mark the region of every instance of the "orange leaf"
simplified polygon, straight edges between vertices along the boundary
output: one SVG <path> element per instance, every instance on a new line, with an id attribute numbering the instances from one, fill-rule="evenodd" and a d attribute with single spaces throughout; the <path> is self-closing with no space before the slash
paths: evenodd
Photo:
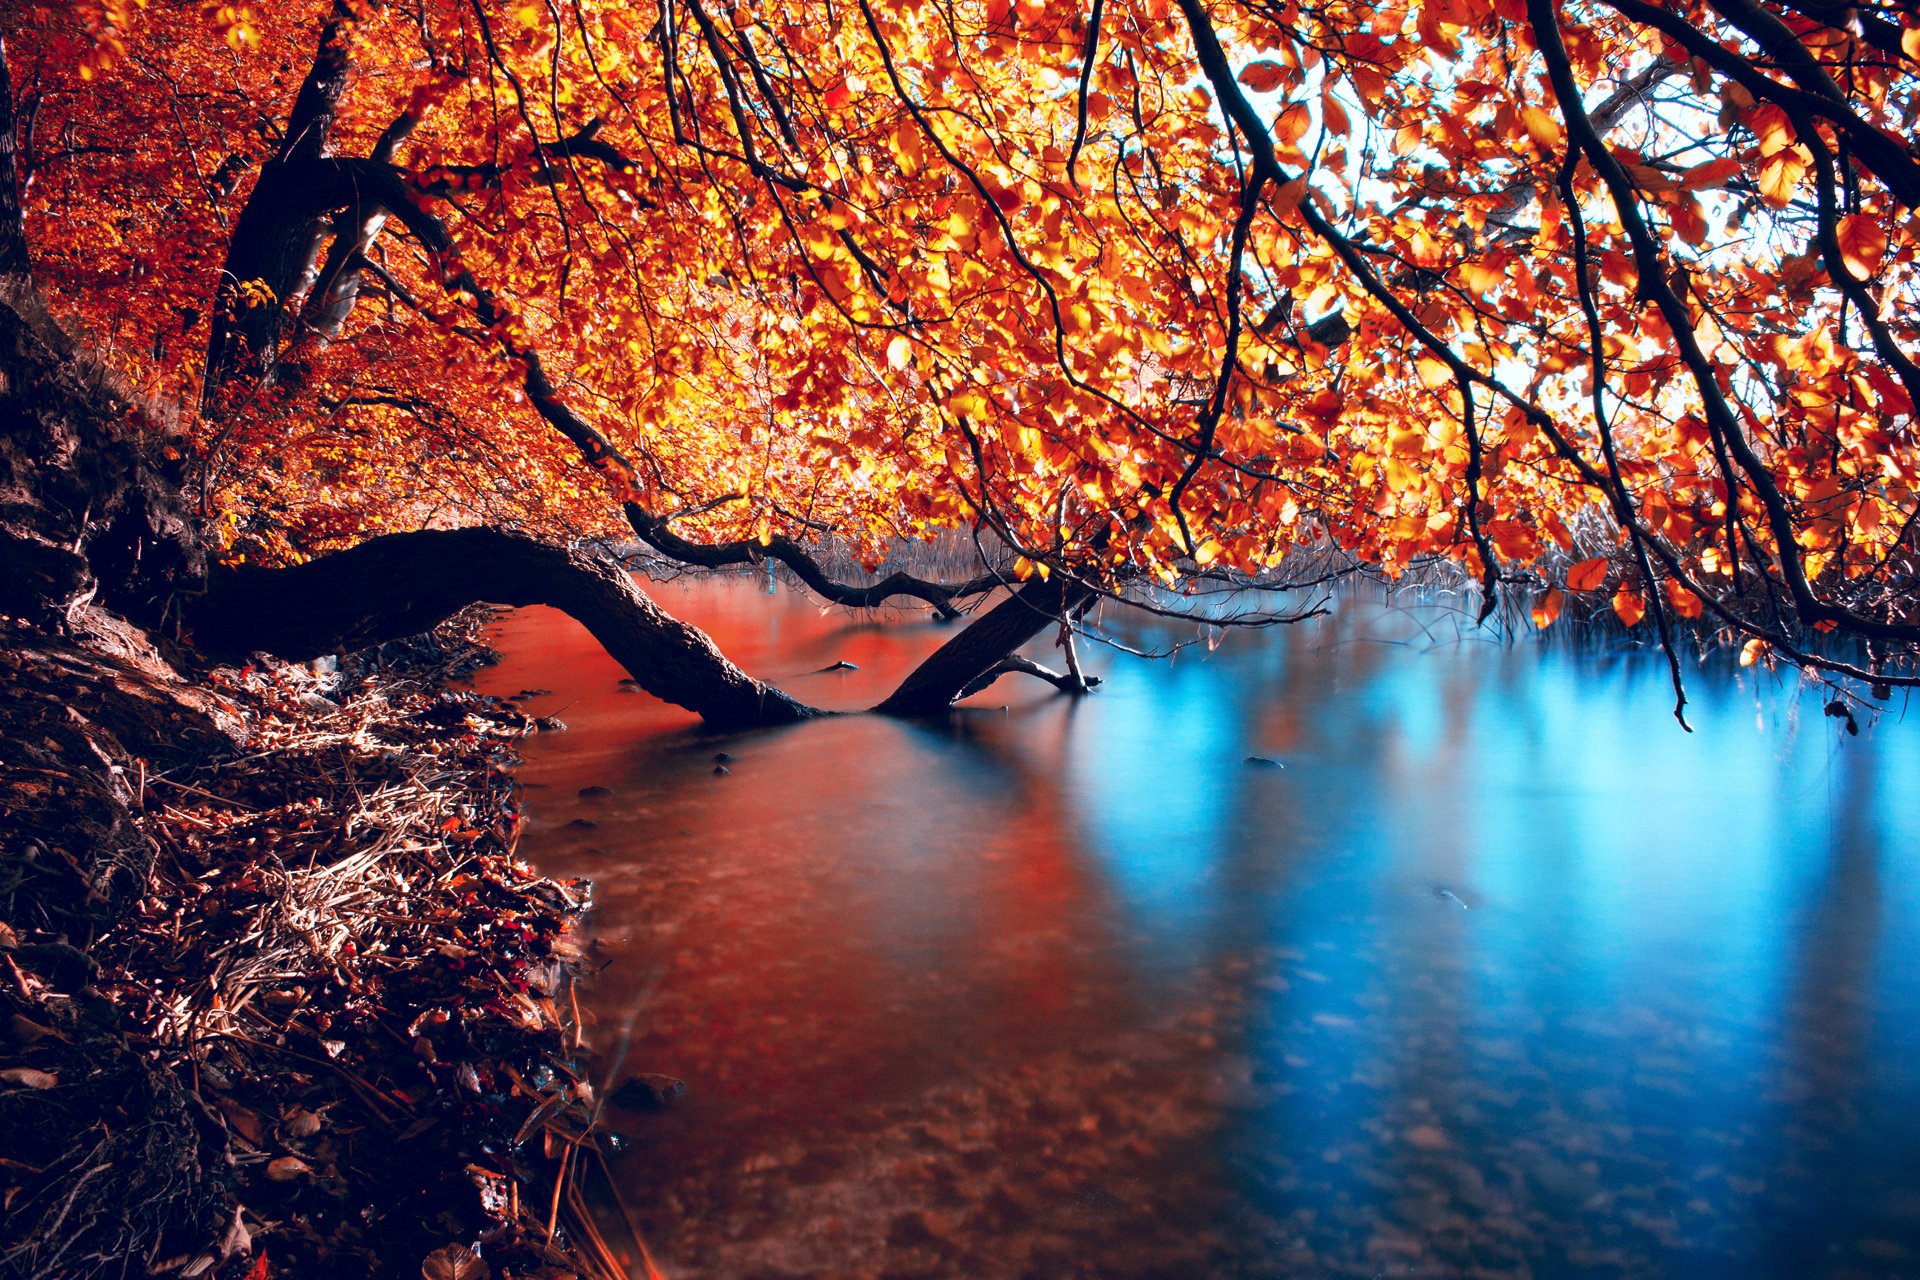
<path id="1" fill-rule="evenodd" d="M 1686 169 L 1682 177 L 1683 184 L 1692 188 L 1721 186 L 1743 169 L 1740 161 L 1729 156 Z"/>
<path id="2" fill-rule="evenodd" d="M 1811 154 L 1797 143 L 1765 157 L 1758 178 L 1758 186 L 1764 200 L 1773 207 L 1782 208 L 1791 203 L 1795 190 L 1811 164 Z"/>
<path id="3" fill-rule="evenodd" d="M 1284 110 L 1274 123 L 1275 140 L 1284 146 L 1291 146 L 1307 133 L 1311 123 L 1311 117 L 1307 107 L 1299 103 L 1295 103 Z"/>
<path id="4" fill-rule="evenodd" d="M 1283 218 L 1298 207 L 1307 190 L 1307 181 L 1304 174 L 1293 178 L 1280 186 L 1275 192 L 1270 201 L 1274 214 Z"/>
<path id="5" fill-rule="evenodd" d="M 1770 647 L 1767 642 L 1756 637 L 1748 640 L 1743 647 L 1739 657 L 1739 664 L 1744 667 L 1753 666 L 1766 654 Z"/>
<path id="6" fill-rule="evenodd" d="M 1331 133 L 1341 135 L 1347 134 L 1351 127 L 1350 117 L 1333 93 L 1330 80 L 1322 89 L 1322 118 L 1326 129 Z"/>
<path id="7" fill-rule="evenodd" d="M 1536 628 L 1543 630 L 1552 625 L 1560 614 L 1564 599 L 1563 593 L 1557 588 L 1549 588 L 1534 604 L 1531 611 L 1531 618 Z"/>
<path id="8" fill-rule="evenodd" d="M 1252 63 L 1241 70 L 1238 76 L 1239 82 L 1254 93 L 1267 93 L 1277 89 L 1287 80 L 1287 71 L 1282 65 L 1270 60 L 1261 60 Z"/>
<path id="9" fill-rule="evenodd" d="M 1697 618 L 1701 615 L 1703 608 L 1702 600 L 1690 590 L 1676 580 L 1669 579 L 1666 583 L 1666 592 L 1672 608 L 1679 617 L 1687 619 Z"/>
<path id="10" fill-rule="evenodd" d="M 1622 165 L 1637 188 L 1648 193 L 1656 193 L 1674 190 L 1682 184 L 1682 178 L 1653 166 L 1630 161 L 1623 161 Z"/>
<path id="11" fill-rule="evenodd" d="M 1416 358 L 1416 373 L 1422 385 L 1430 390 L 1437 390 L 1453 383 L 1456 379 L 1453 371 L 1445 361 L 1433 356 L 1423 354 Z"/>
<path id="12" fill-rule="evenodd" d="M 1597 590 L 1604 584 L 1609 570 L 1609 562 L 1606 557 L 1597 557 L 1577 563 L 1568 570 L 1566 582 L 1568 589 L 1581 592 Z"/>
<path id="13" fill-rule="evenodd" d="M 1884 227 L 1878 219 L 1868 214 L 1853 214 L 1840 219 L 1836 228 L 1836 234 L 1843 262 L 1848 272 L 1861 281 L 1871 280 L 1877 271 L 1888 246 L 1888 238 Z"/>
<path id="14" fill-rule="evenodd" d="M 1632 627 L 1638 624 L 1645 615 L 1646 605 L 1642 596 L 1623 585 L 1615 593 L 1612 603 L 1615 612 L 1625 626 Z"/>
<path id="15" fill-rule="evenodd" d="M 1556 153 L 1563 139 L 1564 135 L 1560 121 L 1548 111 L 1538 107 L 1528 106 L 1520 109 L 1519 116 L 1521 124 L 1536 144 L 1549 153 Z"/>

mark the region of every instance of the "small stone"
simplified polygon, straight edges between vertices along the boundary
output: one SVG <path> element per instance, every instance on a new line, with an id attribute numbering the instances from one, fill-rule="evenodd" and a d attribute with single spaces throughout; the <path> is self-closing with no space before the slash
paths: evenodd
<path id="1" fill-rule="evenodd" d="M 595 829 L 598 827 L 598 823 L 584 818 L 577 818 L 568 823 L 569 827 L 586 830 Z"/>
<path id="2" fill-rule="evenodd" d="M 592 785 L 578 790 L 579 798 L 599 798 L 613 795 L 612 789 L 601 785 Z"/>
<path id="3" fill-rule="evenodd" d="M 728 752 L 722 751 L 715 754 L 713 757 L 714 762 L 721 764 L 728 764 L 736 761 L 736 757 Z"/>
<path id="4" fill-rule="evenodd" d="M 685 1082 L 677 1078 L 658 1073 L 639 1073 L 623 1082 L 615 1091 L 612 1099 L 620 1105 L 645 1109 L 658 1109 L 669 1105 L 684 1095 L 687 1088 Z"/>
<path id="5" fill-rule="evenodd" d="M 1278 760 L 1268 757 L 1256 755 L 1249 755 L 1246 759 L 1247 764 L 1258 767 L 1284 769 L 1284 765 Z"/>
<path id="6" fill-rule="evenodd" d="M 713 769 L 714 775 L 730 775 L 731 771 L 725 764 L 716 764 Z"/>

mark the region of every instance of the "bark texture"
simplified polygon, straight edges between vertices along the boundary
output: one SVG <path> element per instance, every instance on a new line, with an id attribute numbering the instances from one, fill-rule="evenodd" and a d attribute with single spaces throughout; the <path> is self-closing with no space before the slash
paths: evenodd
<path id="1" fill-rule="evenodd" d="M 338 2 L 323 27 L 314 60 L 292 106 L 281 146 L 263 163 L 257 182 L 234 227 L 216 297 L 207 356 L 204 401 L 211 408 L 229 380 L 243 371 L 271 383 L 289 319 L 312 286 L 331 210 L 341 203 L 339 172 L 323 160 L 334 120 L 352 73 L 348 7 Z M 266 296 L 249 297 L 243 292 L 248 285 L 265 286 Z"/>
<path id="2" fill-rule="evenodd" d="M 580 621 L 645 690 L 721 726 L 742 727 L 788 723 L 821 714 L 732 665 L 704 633 L 664 612 L 638 589 L 626 571 L 604 553 L 565 548 L 488 527 L 388 535 L 292 568 L 221 570 L 187 616 L 194 640 L 204 651 L 232 655 L 264 650 L 292 660 L 359 648 L 423 632 L 470 603 L 553 606 Z"/>
<path id="3" fill-rule="evenodd" d="M 1086 587 L 1057 573 L 1045 579 L 1032 578 L 929 656 L 875 711 L 882 714 L 915 717 L 942 714 L 962 695 L 991 681 L 983 680 L 1020 647 L 1051 626 L 1057 626 L 1066 613 L 1081 606 L 1093 593 Z"/>
<path id="4" fill-rule="evenodd" d="M 0 278 L 26 277 L 31 267 L 19 196 L 19 170 L 13 112 L 13 98 L 4 33 L 0 31 Z"/>

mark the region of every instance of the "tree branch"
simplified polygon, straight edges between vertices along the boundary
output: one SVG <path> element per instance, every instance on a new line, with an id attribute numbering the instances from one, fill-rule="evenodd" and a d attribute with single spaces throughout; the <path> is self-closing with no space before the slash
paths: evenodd
<path id="1" fill-rule="evenodd" d="M 725 658 L 705 634 L 659 609 L 609 556 L 582 548 L 569 549 L 487 527 L 389 534 L 284 570 L 247 567 L 218 574 L 186 615 L 197 645 L 211 652 L 239 655 L 262 649 L 293 660 L 366 646 L 426 631 L 460 609 L 479 601 L 520 607 L 540 603 L 560 609 L 582 623 L 644 690 L 715 723 L 731 727 L 786 723 L 822 714 L 748 675 Z"/>
<path id="2" fill-rule="evenodd" d="M 1076 695 L 1083 694 L 1101 683 L 1100 677 L 1089 677 L 1083 681 L 1071 673 L 1059 672 L 1018 654 L 1010 654 L 960 691 L 956 697 L 957 701 L 982 691 L 997 681 L 1000 676 L 1010 674 L 1024 674 L 1038 678 L 1051 684 L 1062 692 Z"/>
<path id="3" fill-rule="evenodd" d="M 809 589 L 832 603 L 857 608 L 872 608 L 896 597 L 916 598 L 931 604 L 943 618 L 959 617 L 952 603 L 991 591 L 1002 581 L 995 575 L 982 575 L 954 585 L 932 582 L 898 571 L 870 585 L 854 586 L 832 581 L 803 545 L 776 533 L 766 544 L 751 539 L 711 545 L 692 542 L 671 531 L 668 518 L 655 517 L 636 502 L 629 501 L 623 506 L 630 525 L 643 541 L 668 557 L 697 567 L 718 568 L 775 560 L 789 567 Z"/>

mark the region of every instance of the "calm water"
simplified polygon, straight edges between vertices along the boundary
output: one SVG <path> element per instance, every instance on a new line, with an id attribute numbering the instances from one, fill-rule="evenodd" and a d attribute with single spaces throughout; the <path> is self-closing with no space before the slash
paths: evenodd
<path id="1" fill-rule="evenodd" d="M 587 990 L 604 1049 L 632 1022 L 630 1066 L 685 1078 L 688 1097 L 659 1115 L 615 1114 L 634 1142 L 615 1164 L 626 1201 L 672 1280 L 798 1277 L 1920 1276 L 1920 707 L 1846 740 L 1793 681 L 1751 671 L 1695 677 L 1694 735 L 1675 727 L 1659 660 L 1457 640 L 1454 620 L 1352 604 L 1333 620 L 1186 649 L 1169 663 L 1095 650 L 1107 687 L 1078 703 L 1006 680 L 945 726 L 853 717 L 721 739 L 618 681 L 622 673 L 564 616 L 533 609 L 506 618 L 488 690 L 552 689 L 530 705 L 573 726 L 526 743 L 527 853 L 548 870 L 594 878 L 607 969 Z M 664 606 L 704 627 L 745 667 L 822 706 L 868 706 L 950 632 L 921 621 L 869 622 L 731 578 L 652 587 Z M 807 675 L 839 659 L 860 671 Z"/>

